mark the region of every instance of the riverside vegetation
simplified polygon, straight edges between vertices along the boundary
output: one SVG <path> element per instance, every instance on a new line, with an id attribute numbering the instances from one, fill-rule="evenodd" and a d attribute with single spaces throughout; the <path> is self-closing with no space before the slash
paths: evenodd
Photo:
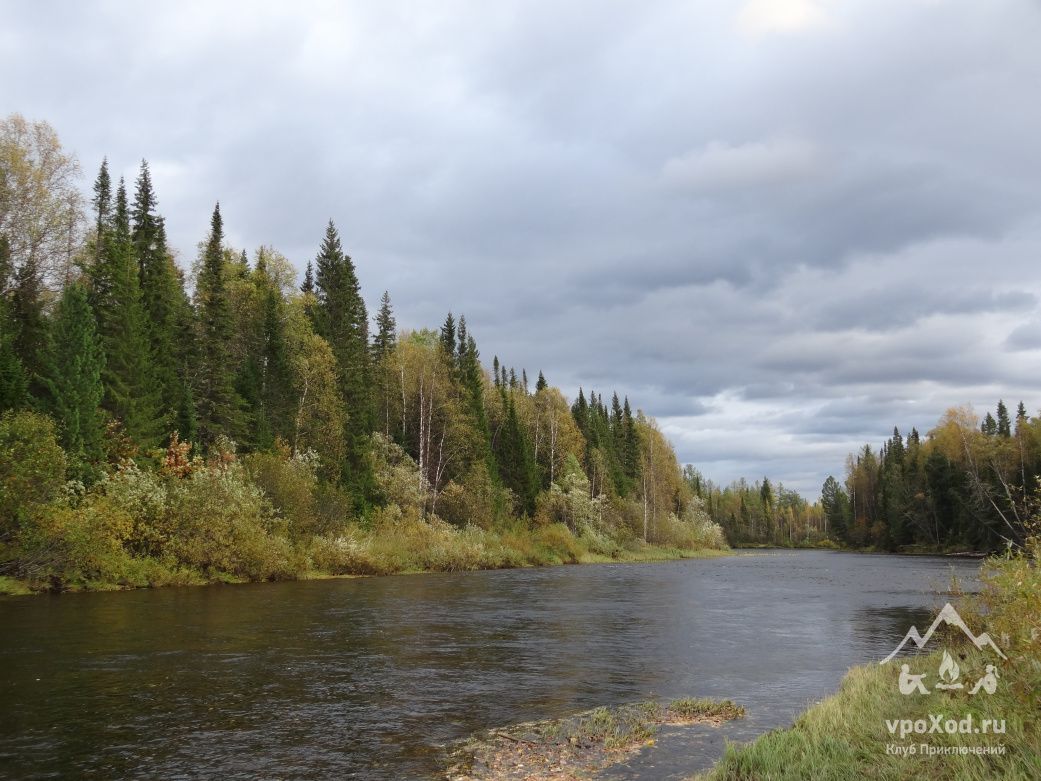
<path id="1" fill-rule="evenodd" d="M 252 256 L 227 244 L 219 205 L 214 211 L 198 257 L 187 276 L 169 248 L 148 165 L 142 161 L 132 197 L 102 162 L 88 207 L 76 188 L 79 166 L 49 125 L 12 115 L 0 124 L 0 589 L 10 591 L 108 588 L 428 570 L 451 570 L 683 555 L 726 547 L 722 532 L 708 517 L 653 419 L 631 409 L 628 399 L 580 391 L 572 404 L 539 373 L 535 382 L 494 358 L 489 373 L 465 317 L 448 314 L 439 330 L 399 331 L 387 292 L 371 324 L 354 265 L 331 221 L 299 287 L 292 264 L 272 247 L 260 247 Z"/>
<path id="2" fill-rule="evenodd" d="M 653 742 L 658 729 L 664 725 L 718 724 L 744 716 L 744 709 L 732 702 L 685 698 L 665 704 L 650 701 L 611 708 L 601 707 L 566 718 L 520 724 L 494 730 L 457 746 L 449 755 L 454 762 L 445 774 L 450 781 L 569 781 L 589 775 L 619 762 Z"/>
<path id="3" fill-rule="evenodd" d="M 925 778 L 977 781 L 993 779 L 1028 781 L 1041 777 L 1041 569 L 1038 564 L 1041 548 L 1036 522 L 1026 524 L 1033 533 L 1018 552 L 988 559 L 982 571 L 983 589 L 978 596 L 960 598 L 957 609 L 971 626 L 984 626 L 1009 658 L 1005 661 L 983 656 L 960 632 L 951 632 L 943 641 L 974 669 L 982 669 L 985 663 L 995 662 L 1001 680 L 995 692 L 982 701 L 963 690 L 931 693 L 927 696 L 903 696 L 897 688 L 899 664 L 862 666 L 851 670 L 838 693 L 809 709 L 790 728 L 769 732 L 750 744 L 729 746 L 721 762 L 711 771 L 698 777 L 703 781 L 784 781 L 809 778 L 828 780 L 868 778 L 890 781 L 914 781 Z M 977 726 L 986 718 L 1004 719 L 1006 731 L 1003 735 L 966 734 L 915 734 L 902 741 L 887 730 L 886 719 L 926 720 L 936 712 L 961 719 L 970 714 Z M 926 743 L 936 747 L 1004 745 L 1004 753 L 931 755 L 919 751 L 910 755 L 887 753 L 887 744 L 914 745 Z M 918 660 L 922 666 L 939 664 L 939 653 Z"/>
<path id="4" fill-rule="evenodd" d="M 732 545 L 750 545 L 836 547 L 910 553 L 994 552 L 1010 544 L 1021 547 L 1029 533 L 1028 523 L 1041 509 L 1037 491 L 1041 474 L 1041 416 L 1030 416 L 1021 401 L 1013 418 L 1003 401 L 997 402 L 995 413 L 987 412 L 981 420 L 968 406 L 948 409 L 934 427 L 923 435 L 913 426 L 905 439 L 898 428 L 877 448 L 868 445 L 847 457 L 844 481 L 829 475 L 823 484 L 820 500 L 813 504 L 767 478 L 751 483 L 741 479 L 723 488 L 705 479 L 692 466 L 685 467 L 685 478 L 714 521 L 721 525 Z"/>

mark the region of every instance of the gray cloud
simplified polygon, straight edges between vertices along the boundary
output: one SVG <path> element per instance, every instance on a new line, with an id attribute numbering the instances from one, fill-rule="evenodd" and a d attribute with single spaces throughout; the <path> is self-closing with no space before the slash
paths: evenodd
<path id="1" fill-rule="evenodd" d="M 339 224 L 371 305 L 388 288 L 403 327 L 434 325 L 448 309 L 465 313 L 483 351 L 565 387 L 620 391 L 662 422 L 681 455 L 718 481 L 767 473 L 812 496 L 828 473 L 840 472 L 846 450 L 887 437 L 893 426 L 929 428 L 947 405 L 1023 399 L 1034 410 L 1041 359 L 1041 215 L 1036 196 L 1041 184 L 1041 108 L 1033 98 L 1041 73 L 1041 12 L 1029 0 L 947 0 L 689 2 L 580 4 L 451 2 L 425 7 L 302 0 L 289 6 L 199 2 L 143 7 L 127 3 L 19 4 L 6 10 L 0 57 L 2 105 L 51 122 L 91 172 L 104 155 L 131 179 L 141 156 L 150 159 L 163 213 L 183 265 L 192 262 L 214 200 L 220 199 L 231 241 L 240 246 L 275 245 L 301 268 L 314 254 L 329 216 Z"/>

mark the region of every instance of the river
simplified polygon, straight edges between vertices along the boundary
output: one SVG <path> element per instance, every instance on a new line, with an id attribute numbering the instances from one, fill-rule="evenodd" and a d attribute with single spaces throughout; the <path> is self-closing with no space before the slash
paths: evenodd
<path id="1" fill-rule="evenodd" d="M 813 551 L 766 551 L 713 559 L 124 592 L 0 598 L 0 778 L 187 779 L 424 779 L 440 777 L 442 746 L 485 728 L 653 698 L 700 696 L 732 699 L 747 707 L 749 717 L 720 729 L 669 730 L 657 746 L 609 774 L 610 778 L 660 781 L 709 765 L 718 756 L 723 736 L 743 739 L 789 721 L 809 704 L 834 690 L 848 666 L 885 657 L 912 623 L 927 624 L 953 571 L 971 588 L 979 565 L 974 561 Z"/>

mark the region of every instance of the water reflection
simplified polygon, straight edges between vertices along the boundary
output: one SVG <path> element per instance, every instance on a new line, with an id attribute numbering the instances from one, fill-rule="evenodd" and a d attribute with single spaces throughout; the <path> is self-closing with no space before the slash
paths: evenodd
<path id="1" fill-rule="evenodd" d="M 739 728 L 749 734 L 785 722 L 808 702 L 831 691 L 849 665 L 887 655 L 911 623 L 927 622 L 936 603 L 929 586 L 947 581 L 950 563 L 939 559 L 906 559 L 821 552 L 776 552 L 713 560 L 562 568 L 0 600 L 0 687 L 5 703 L 0 716 L 0 776 L 118 778 L 198 776 L 392 779 L 433 777 L 442 745 L 489 726 L 556 716 L 599 705 L 688 695 L 730 697 L 749 706 L 750 716 Z M 693 745 L 674 757 L 689 770 Z M 971 578 L 975 563 L 956 562 L 959 574 Z M 712 757 L 712 737 L 699 750 Z"/>

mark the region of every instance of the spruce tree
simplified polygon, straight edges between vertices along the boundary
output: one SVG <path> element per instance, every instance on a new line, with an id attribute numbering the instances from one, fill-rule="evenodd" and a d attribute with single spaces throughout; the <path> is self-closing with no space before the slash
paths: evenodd
<path id="1" fill-rule="evenodd" d="M 186 442 L 194 436 L 195 413 L 188 375 L 194 359 L 194 327 L 193 316 L 182 279 L 168 250 L 163 219 L 157 212 L 157 202 L 147 162 L 142 159 L 131 210 L 131 239 L 138 270 L 141 306 L 145 321 L 155 378 L 159 394 L 160 419 L 164 428 L 176 430 Z"/>
<path id="2" fill-rule="evenodd" d="M 624 400 L 622 413 L 624 438 L 623 452 L 621 456 L 624 472 L 633 484 L 640 476 L 640 461 L 638 432 L 627 395 Z"/>
<path id="3" fill-rule="evenodd" d="M 458 321 L 457 328 L 457 341 L 455 358 L 457 365 L 460 365 L 464 358 L 467 351 L 468 341 L 469 335 L 465 315 L 461 314 Z"/>
<path id="4" fill-rule="evenodd" d="M 504 485 L 512 490 L 516 497 L 521 511 L 527 513 L 533 513 L 538 489 L 538 479 L 534 461 L 520 425 L 512 395 L 504 401 L 505 423 L 497 442 L 496 460 L 499 474 Z"/>
<path id="5" fill-rule="evenodd" d="M 95 258 L 99 259 L 104 247 L 104 238 L 111 224 L 111 211 L 112 207 L 111 188 L 111 179 L 108 169 L 107 156 L 102 162 L 98 175 L 93 186 L 93 193 L 92 204 L 95 210 Z"/>
<path id="6" fill-rule="evenodd" d="M 440 343 L 446 355 L 454 362 L 456 355 L 457 344 L 456 341 L 456 326 L 454 317 L 451 311 L 449 311 L 443 324 L 440 331 Z"/>
<path id="7" fill-rule="evenodd" d="M 35 259 L 30 259 L 15 271 L 13 286 L 9 300 L 8 316 L 13 324 L 12 331 L 13 349 L 25 372 L 28 382 L 28 395 L 39 400 L 47 395 L 46 385 L 40 380 L 44 373 L 44 358 L 48 343 L 48 325 L 44 313 L 44 288 L 42 276 Z"/>
<path id="8" fill-rule="evenodd" d="M 395 349 L 397 341 L 396 324 L 391 305 L 389 294 L 386 290 L 381 299 L 381 305 L 375 320 L 377 331 L 373 340 L 373 363 L 379 363 L 390 353 Z"/>
<path id="9" fill-rule="evenodd" d="M 981 424 L 981 432 L 986 435 L 991 436 L 995 436 L 998 431 L 998 426 L 993 416 L 990 412 L 987 412 L 983 422 Z"/>
<path id="10" fill-rule="evenodd" d="M 536 394 L 544 390 L 549 386 L 546 380 L 542 371 L 540 369 L 538 376 L 536 384 Z"/>
<path id="11" fill-rule="evenodd" d="M 997 413 L 997 431 L 998 435 L 1007 438 L 1011 436 L 1011 422 L 1007 408 L 1002 400 L 999 400 L 996 411 Z"/>
<path id="12" fill-rule="evenodd" d="M 458 366 L 458 379 L 475 430 L 480 436 L 480 459 L 486 463 L 490 475 L 494 477 L 497 473 L 497 466 L 492 450 L 491 435 L 484 403 L 484 373 L 480 363 L 479 353 L 475 339 L 466 328 L 465 317 L 461 316 L 459 321 Z"/>
<path id="13" fill-rule="evenodd" d="M 313 262 L 309 260 L 307 264 L 303 281 L 300 287 L 300 291 L 305 294 L 314 294 L 315 290 L 314 271 Z"/>
<path id="14" fill-rule="evenodd" d="M 582 388 L 580 385 L 578 397 L 572 407 L 572 415 L 579 430 L 588 442 L 589 418 L 589 407 Z"/>
<path id="15" fill-rule="evenodd" d="M 104 418 L 100 406 L 104 391 L 101 378 L 104 364 L 104 356 L 96 332 L 94 317 L 89 304 L 87 291 L 81 283 L 75 282 L 66 287 L 57 307 L 48 337 L 48 347 L 45 355 L 43 380 L 48 392 L 47 407 L 61 426 L 62 442 L 72 462 L 76 464 L 78 476 L 89 477 L 92 473 L 91 466 L 102 462 L 104 450 Z"/>
<path id="16" fill-rule="evenodd" d="M 153 363 L 147 324 L 139 287 L 139 268 L 134 256 L 125 186 L 121 178 L 109 220 L 104 213 L 105 205 L 99 202 L 98 219 L 100 248 L 90 272 L 91 288 L 90 299 L 97 323 L 98 335 L 105 357 L 103 406 L 117 419 L 121 421 L 128 436 L 141 447 L 150 448 L 160 444 L 164 427 L 160 409 L 160 395 Z"/>
<path id="17" fill-rule="evenodd" d="M 361 491 L 367 491 L 371 476 L 362 442 L 372 429 L 372 406 L 370 358 L 368 338 L 368 317 L 353 262 L 343 251 L 340 238 L 334 224 L 330 219 L 316 262 L 316 279 L 317 308 L 314 314 L 316 332 L 330 344 L 337 361 L 340 390 L 347 408 L 346 440 L 348 461 L 345 465 L 345 478 Z"/>
<path id="18" fill-rule="evenodd" d="M 195 398 L 198 415 L 198 438 L 204 448 L 209 448 L 221 434 L 234 439 L 240 439 L 242 432 L 241 402 L 234 388 L 234 378 L 229 347 L 233 332 L 231 311 L 224 278 L 223 225 L 218 203 L 211 218 L 211 230 L 204 251 L 196 288 L 199 325 L 197 368 Z"/>

